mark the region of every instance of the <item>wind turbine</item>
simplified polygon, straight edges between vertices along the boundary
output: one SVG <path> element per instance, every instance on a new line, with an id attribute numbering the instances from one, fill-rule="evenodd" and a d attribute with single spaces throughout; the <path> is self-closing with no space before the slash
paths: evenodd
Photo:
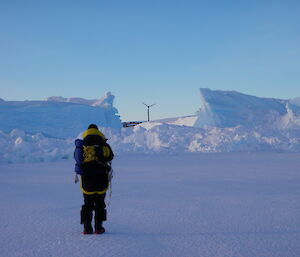
<path id="1" fill-rule="evenodd" d="M 147 107 L 148 121 L 150 121 L 150 117 L 149 112 L 150 107 L 154 106 L 156 104 L 148 105 L 146 103 L 142 103 Z"/>

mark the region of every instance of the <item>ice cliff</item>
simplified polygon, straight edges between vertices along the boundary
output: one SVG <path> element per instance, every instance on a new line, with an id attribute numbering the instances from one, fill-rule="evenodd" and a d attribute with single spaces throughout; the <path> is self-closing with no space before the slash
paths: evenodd
<path id="1" fill-rule="evenodd" d="M 77 136 L 79 132 L 85 129 L 88 124 L 95 123 L 102 127 L 108 127 L 117 129 L 121 129 L 121 121 L 118 115 L 118 111 L 113 105 L 114 96 L 109 91 L 101 98 L 97 100 L 87 100 L 80 98 L 75 98 L 51 97 L 43 101 L 0 101 L 0 130 L 7 133 L 17 128 L 27 133 L 41 133 L 50 137 L 63 138 L 72 138 Z"/>
<path id="2" fill-rule="evenodd" d="M 201 88 L 200 93 L 201 107 L 197 114 L 198 117 L 194 126 L 203 128 L 208 126 L 213 127 L 226 128 L 239 126 L 243 126 L 247 128 L 274 129 L 284 129 L 296 127 L 300 125 L 300 107 L 294 104 L 293 101 L 269 98 L 264 98 L 248 95 L 233 91 L 226 91 L 212 90 L 205 88 Z"/>

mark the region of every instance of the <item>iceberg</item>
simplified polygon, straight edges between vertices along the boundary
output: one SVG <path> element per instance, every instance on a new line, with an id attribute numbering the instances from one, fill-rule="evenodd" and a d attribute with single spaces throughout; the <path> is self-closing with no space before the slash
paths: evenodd
<path id="1" fill-rule="evenodd" d="M 121 128 L 122 124 L 117 110 L 113 105 L 114 96 L 109 91 L 103 97 L 97 100 L 85 100 L 81 98 L 73 98 L 69 99 L 61 97 L 51 97 L 43 101 L 0 101 L 0 130 L 6 133 L 8 133 L 16 128 L 22 130 L 26 133 L 42 133 L 50 137 L 63 138 L 75 138 L 81 131 L 85 130 L 90 123 L 94 123 L 102 127 L 108 127 L 117 129 Z"/>
<path id="2" fill-rule="evenodd" d="M 200 93 L 201 107 L 197 114 L 198 118 L 193 126 L 203 128 L 208 126 L 213 127 L 226 128 L 239 126 L 243 126 L 249 128 L 276 129 L 283 129 L 292 127 L 299 123 L 300 111 L 300 107 L 287 100 L 258 97 L 244 94 L 234 91 L 227 91 L 213 90 L 206 88 L 200 88 Z"/>

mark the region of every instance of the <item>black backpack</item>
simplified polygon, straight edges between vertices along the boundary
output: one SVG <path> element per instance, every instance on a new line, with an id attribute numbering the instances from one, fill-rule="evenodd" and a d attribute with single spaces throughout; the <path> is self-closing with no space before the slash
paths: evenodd
<path id="1" fill-rule="evenodd" d="M 81 185 L 82 189 L 85 194 L 101 193 L 105 193 L 109 186 L 111 181 L 112 175 L 112 171 L 110 163 L 114 156 L 110 146 L 105 142 L 107 141 L 100 136 L 96 135 L 87 135 L 83 140 L 83 159 L 82 166 L 83 172 L 82 176 Z"/>
<path id="2" fill-rule="evenodd" d="M 83 163 L 96 162 L 100 164 L 106 165 L 112 160 L 114 156 L 113 152 L 111 148 L 102 137 L 97 135 L 89 135 L 83 139 Z"/>

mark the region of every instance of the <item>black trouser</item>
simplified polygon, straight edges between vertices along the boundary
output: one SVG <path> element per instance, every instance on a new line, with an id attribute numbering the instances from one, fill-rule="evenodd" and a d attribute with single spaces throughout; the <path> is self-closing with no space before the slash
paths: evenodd
<path id="1" fill-rule="evenodd" d="M 95 211 L 95 217 L 94 215 L 95 221 L 95 227 L 96 231 L 100 227 L 102 226 L 102 222 L 106 220 L 106 213 L 105 194 L 90 194 L 92 195 L 83 194 L 84 200 L 84 205 L 82 205 L 81 216 L 81 223 L 83 224 L 90 223 L 92 219 L 93 215 L 93 211 Z"/>

